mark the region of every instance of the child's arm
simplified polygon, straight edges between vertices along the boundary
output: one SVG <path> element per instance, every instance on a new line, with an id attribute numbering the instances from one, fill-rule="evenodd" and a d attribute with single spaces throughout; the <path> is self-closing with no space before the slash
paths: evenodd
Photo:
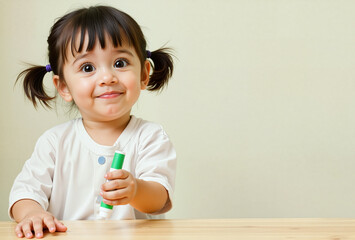
<path id="1" fill-rule="evenodd" d="M 156 182 L 143 180 L 134 178 L 130 172 L 123 170 L 118 170 L 107 173 L 106 178 L 111 181 L 107 182 L 102 185 L 102 189 L 101 196 L 105 199 L 103 200 L 106 204 L 113 205 L 120 205 L 129 204 L 136 209 L 142 212 L 147 213 L 153 213 L 158 211 L 164 207 L 168 199 L 168 194 L 166 189 L 160 184 Z"/>
<path id="2" fill-rule="evenodd" d="M 64 224 L 60 222 L 51 214 L 43 209 L 40 204 L 33 200 L 28 199 L 24 199 L 16 202 L 12 207 L 11 211 L 13 217 L 18 224 L 15 229 L 15 232 L 18 237 L 23 237 L 30 238 L 34 237 L 32 231 L 34 231 L 36 238 L 43 238 L 43 229 L 48 228 L 49 232 L 53 232 L 57 231 L 62 232 L 66 232 L 67 228 Z"/>
<path id="3" fill-rule="evenodd" d="M 135 196 L 130 203 L 131 206 L 142 212 L 148 213 L 152 213 L 156 212 L 160 210 L 164 207 L 166 203 L 168 198 L 168 194 L 166 189 L 159 183 L 151 181 L 147 181 L 138 179 L 136 179 L 137 185 L 137 191 Z"/>

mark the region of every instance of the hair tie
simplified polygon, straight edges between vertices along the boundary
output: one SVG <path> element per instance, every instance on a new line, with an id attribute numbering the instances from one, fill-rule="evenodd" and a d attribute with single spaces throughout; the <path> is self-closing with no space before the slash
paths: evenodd
<path id="1" fill-rule="evenodd" d="M 147 58 L 151 58 L 151 53 L 148 49 L 146 52 L 147 54 Z"/>
<path id="2" fill-rule="evenodd" d="M 45 67 L 47 72 L 51 72 L 52 70 L 50 63 L 49 65 L 48 63 Z"/>

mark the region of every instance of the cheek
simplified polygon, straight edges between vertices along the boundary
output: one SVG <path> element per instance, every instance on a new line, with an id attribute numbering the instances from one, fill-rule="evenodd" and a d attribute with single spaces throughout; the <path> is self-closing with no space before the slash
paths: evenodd
<path id="1" fill-rule="evenodd" d="M 93 84 L 90 83 L 90 81 L 84 81 L 79 79 L 74 82 L 71 82 L 70 87 L 71 94 L 75 97 L 82 97 L 87 96 L 92 94 L 93 88 L 94 90 Z"/>
<path id="2" fill-rule="evenodd" d="M 141 87 L 140 80 L 140 76 L 137 74 L 131 73 L 127 73 L 127 75 L 123 78 L 121 78 L 123 83 L 127 89 L 127 90 L 134 91 L 132 92 L 140 91 Z"/>

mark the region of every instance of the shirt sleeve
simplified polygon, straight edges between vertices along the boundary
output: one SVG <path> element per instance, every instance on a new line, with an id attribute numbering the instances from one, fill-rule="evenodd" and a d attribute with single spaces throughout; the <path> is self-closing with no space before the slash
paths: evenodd
<path id="1" fill-rule="evenodd" d="M 163 129 L 159 125 L 159 127 L 151 129 L 143 134 L 140 140 L 138 152 L 138 158 L 136 168 L 136 177 L 143 180 L 148 181 L 153 181 L 159 183 L 166 188 L 168 194 L 168 198 L 166 203 L 164 207 L 160 210 L 156 212 L 150 214 L 162 214 L 168 211 L 172 208 L 172 199 L 174 190 L 176 170 L 176 153 L 174 148 L 168 136 Z"/>
<path id="2" fill-rule="evenodd" d="M 39 138 L 37 142 L 33 153 L 31 157 L 25 163 L 22 170 L 16 178 L 10 192 L 8 213 L 10 218 L 13 219 L 11 212 L 12 205 L 18 201 L 22 199 L 31 199 L 37 202 L 41 205 L 43 209 L 47 210 L 52 188 L 52 183 L 53 175 L 55 164 L 55 154 L 53 145 L 51 143 L 50 138 L 48 134 L 44 134 Z"/>

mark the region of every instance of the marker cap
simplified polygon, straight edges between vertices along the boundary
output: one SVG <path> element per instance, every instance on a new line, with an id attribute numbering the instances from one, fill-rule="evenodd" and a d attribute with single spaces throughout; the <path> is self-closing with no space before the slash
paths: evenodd
<path id="1" fill-rule="evenodd" d="M 114 157 L 112 163 L 111 168 L 118 169 L 122 169 L 123 164 L 125 156 L 122 152 L 116 151 L 115 152 Z"/>

